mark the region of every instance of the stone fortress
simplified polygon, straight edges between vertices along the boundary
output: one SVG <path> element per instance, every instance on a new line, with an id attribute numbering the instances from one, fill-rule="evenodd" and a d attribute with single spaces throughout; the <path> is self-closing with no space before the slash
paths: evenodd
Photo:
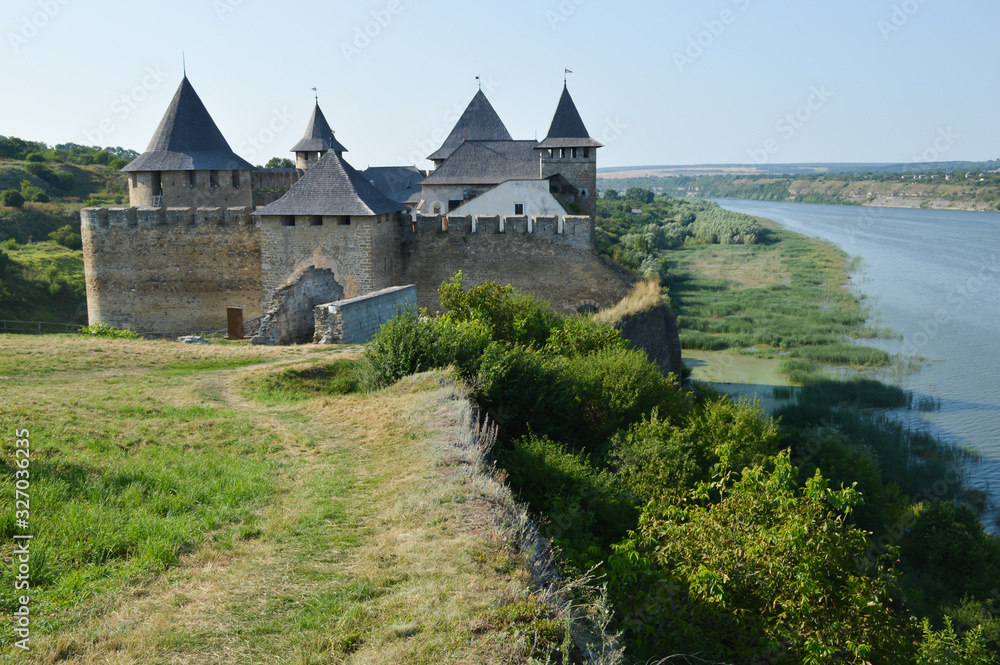
<path id="1" fill-rule="evenodd" d="M 598 258 L 594 249 L 597 151 L 602 145 L 590 137 L 565 85 L 545 140 L 514 140 L 480 89 L 440 149 L 428 156 L 435 168 L 426 174 L 412 167 L 375 167 L 360 173 L 343 158 L 347 149 L 337 140 L 317 102 L 302 140 L 295 144 L 296 170 L 258 170 L 234 153 L 185 75 L 146 151 L 125 167 L 131 207 L 86 208 L 81 214 L 89 321 L 146 332 L 176 335 L 225 329 L 227 307 L 241 307 L 245 318 L 253 318 L 278 305 L 271 300 L 305 275 L 324 273 L 330 296 L 314 295 L 304 306 L 398 290 L 389 287 L 415 285 L 418 305 L 436 309 L 438 284 L 462 270 L 467 287 L 492 279 L 533 293 L 563 312 L 590 311 L 612 305 L 627 293 L 630 280 L 625 274 Z"/>

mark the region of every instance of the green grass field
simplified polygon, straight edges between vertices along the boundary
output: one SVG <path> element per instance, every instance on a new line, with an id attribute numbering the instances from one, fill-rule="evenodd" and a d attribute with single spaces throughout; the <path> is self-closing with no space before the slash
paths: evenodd
<path id="1" fill-rule="evenodd" d="M 0 430 L 5 434 L 0 493 L 14 496 L 14 432 L 22 428 L 30 431 L 31 653 L 13 646 L 13 533 L 25 533 L 15 523 L 13 501 L 4 501 L 0 519 L 3 565 L 0 662 L 123 663 L 375 663 L 526 662 L 527 654 L 565 633 L 554 612 L 533 593 L 528 561 L 496 523 L 509 499 L 494 480 L 470 473 L 472 453 L 462 448 L 468 404 L 443 375 L 420 375 L 377 393 L 358 394 L 353 357 L 332 347 L 253 347 L 243 344 L 182 345 L 177 343 L 90 339 L 68 336 L 26 337 L 0 336 Z"/>

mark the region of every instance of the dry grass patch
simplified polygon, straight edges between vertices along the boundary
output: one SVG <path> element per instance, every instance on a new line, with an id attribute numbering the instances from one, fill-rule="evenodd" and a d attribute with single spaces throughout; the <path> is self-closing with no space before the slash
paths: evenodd
<path id="1" fill-rule="evenodd" d="M 594 319 L 607 322 L 615 322 L 627 315 L 641 313 L 649 310 L 664 303 L 664 300 L 658 280 L 643 280 L 634 285 L 628 295 L 612 307 L 598 312 L 594 315 Z"/>
<path id="2" fill-rule="evenodd" d="M 728 246 L 722 251 L 710 251 L 712 248 L 692 253 L 685 257 L 683 264 L 684 268 L 709 280 L 724 280 L 732 290 L 740 290 L 765 287 L 777 284 L 787 285 L 791 283 L 791 272 L 767 253 L 750 249 L 744 250 Z"/>

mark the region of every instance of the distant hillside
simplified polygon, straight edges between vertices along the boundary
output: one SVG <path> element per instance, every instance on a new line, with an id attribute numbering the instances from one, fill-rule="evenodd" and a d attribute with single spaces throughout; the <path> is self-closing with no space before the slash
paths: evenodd
<path id="1" fill-rule="evenodd" d="M 654 176 L 689 175 L 751 174 L 774 176 L 783 175 L 818 174 L 869 174 L 950 172 L 963 171 L 995 171 L 1000 168 L 1000 159 L 991 161 L 973 162 L 962 161 L 944 162 L 883 163 L 810 163 L 788 164 L 758 164 L 748 163 L 736 164 L 654 165 L 598 168 L 598 176 L 608 179 Z"/>
<path id="2" fill-rule="evenodd" d="M 988 211 L 1000 210 L 1000 173 L 987 170 L 941 171 L 923 173 L 807 174 L 795 176 L 772 176 L 747 174 L 650 176 L 619 178 L 598 178 L 598 187 L 603 190 L 623 191 L 631 187 L 640 187 L 672 196 L 691 196 L 701 198 L 721 198 L 911 208 L 925 208 Z"/>
<path id="3" fill-rule="evenodd" d="M 122 148 L 105 148 L 63 144 L 54 147 L 13 137 L 0 136 L 0 201 L 9 205 L 0 205 L 0 319 L 66 322 L 86 322 L 86 312 L 80 231 L 80 209 L 88 205 L 125 204 L 128 197 L 125 180 L 119 169 L 136 156 L 135 151 Z"/>

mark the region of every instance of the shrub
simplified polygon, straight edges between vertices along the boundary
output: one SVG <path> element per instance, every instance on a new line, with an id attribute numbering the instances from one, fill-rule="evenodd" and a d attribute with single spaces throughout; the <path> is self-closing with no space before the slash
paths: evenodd
<path id="1" fill-rule="evenodd" d="M 73 250 L 78 250 L 82 249 L 82 239 L 80 234 L 75 232 L 71 225 L 65 225 L 59 229 L 50 233 L 48 237 L 55 241 L 59 244 Z"/>
<path id="2" fill-rule="evenodd" d="M 117 329 L 105 323 L 98 323 L 80 327 L 79 332 L 82 336 L 102 338 L 137 340 L 143 339 L 141 335 L 134 331 L 126 329 Z"/>
<path id="3" fill-rule="evenodd" d="M 515 440 L 510 449 L 502 452 L 500 460 L 509 477 L 511 486 L 533 511 L 546 516 L 547 534 L 565 553 L 578 555 L 575 565 L 585 569 L 598 562 L 588 560 L 585 554 L 593 545 L 605 547 L 625 536 L 629 525 L 634 525 L 639 512 L 628 494 L 620 489 L 621 483 L 607 472 L 595 468 L 584 455 L 572 452 L 564 445 L 548 438 L 531 435 Z"/>
<path id="4" fill-rule="evenodd" d="M 500 426 L 507 437 L 516 438 L 532 432 L 561 439 L 565 437 L 567 422 L 573 420 L 569 413 L 572 402 L 570 388 L 558 366 L 548 360 L 539 350 L 517 345 L 511 346 L 493 341 L 482 355 L 479 371 L 473 385 L 473 396 Z"/>
<path id="5" fill-rule="evenodd" d="M 658 407 L 669 417 L 679 414 L 685 401 L 677 387 L 654 366 L 642 351 L 619 348 L 606 348 L 587 355 L 575 356 L 564 361 L 563 372 L 572 392 L 572 412 L 566 417 L 577 443 L 602 457 L 606 452 L 607 443 L 612 434 Z"/>
<path id="6" fill-rule="evenodd" d="M 21 183 L 21 191 L 22 195 L 26 201 L 40 202 L 41 203 L 49 202 L 50 199 L 43 189 L 33 186 L 29 180 L 23 180 Z"/>
<path id="7" fill-rule="evenodd" d="M 496 282 L 484 282 L 466 291 L 464 287 L 464 276 L 460 271 L 447 282 L 441 284 L 438 291 L 440 300 L 447 316 L 459 321 L 478 320 L 489 326 L 492 338 L 497 341 L 540 347 L 544 345 L 550 330 L 559 324 L 560 317 L 546 304 L 529 295 L 518 292 L 509 285 L 502 285 Z"/>
<path id="8" fill-rule="evenodd" d="M 629 342 L 622 337 L 620 332 L 608 323 L 600 321 L 584 316 L 574 316 L 563 319 L 558 327 L 552 328 L 545 346 L 546 351 L 556 355 L 569 356 L 585 355 L 602 349 L 615 348 L 625 349 L 630 347 Z"/>
<path id="9" fill-rule="evenodd" d="M 0 193 L 0 205 L 10 207 L 21 208 L 25 201 L 23 196 L 19 190 L 9 189 Z"/>
<path id="10" fill-rule="evenodd" d="M 403 377 L 416 372 L 438 366 L 435 347 L 436 333 L 434 322 L 427 317 L 425 311 L 418 311 L 412 307 L 398 309 L 395 317 L 383 325 L 379 331 L 368 344 L 363 356 L 370 369 L 373 386 L 377 388 L 391 385 Z"/>
<path id="11" fill-rule="evenodd" d="M 639 527 L 617 546 L 608 561 L 610 589 L 623 624 L 643 658 L 654 653 L 699 652 L 707 661 L 784 663 L 911 662 L 915 651 L 908 623 L 891 605 L 894 580 L 885 570 L 860 570 L 857 563 L 868 547 L 866 533 L 846 523 L 846 515 L 861 498 L 853 489 L 832 490 L 818 473 L 800 486 L 786 452 L 767 464 L 746 469 L 740 478 L 728 473 L 710 486 L 703 485 L 690 492 L 680 504 L 662 510 L 648 505 L 639 521 Z"/>
<path id="12" fill-rule="evenodd" d="M 25 160 L 29 162 L 34 162 L 36 163 L 45 161 L 45 157 L 42 153 L 34 152 L 26 155 Z"/>

